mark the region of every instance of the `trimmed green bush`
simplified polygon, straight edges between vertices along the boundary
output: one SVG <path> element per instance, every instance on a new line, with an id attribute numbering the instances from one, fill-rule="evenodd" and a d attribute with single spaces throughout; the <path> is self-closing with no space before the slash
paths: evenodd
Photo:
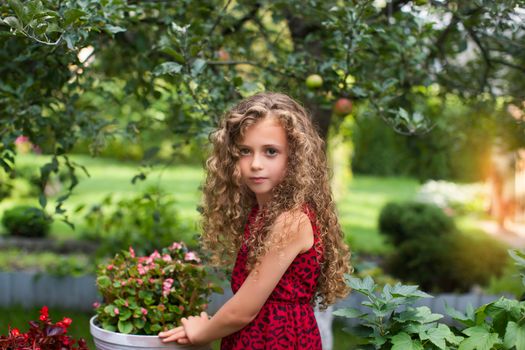
<path id="1" fill-rule="evenodd" d="M 458 233 L 445 236 L 428 236 L 406 241 L 399 245 L 394 253 L 386 259 L 386 270 L 395 277 L 418 284 L 424 291 L 439 292 L 466 292 L 474 285 L 486 286 L 492 276 L 500 276 L 507 262 L 505 247 L 491 239 L 475 239 Z"/>
<path id="2" fill-rule="evenodd" d="M 385 271 L 402 280 L 417 283 L 425 291 L 439 292 L 468 291 L 474 285 L 486 286 L 489 282 L 491 277 L 501 275 L 507 261 L 505 249 L 500 243 L 490 238 L 474 238 L 459 233 L 452 218 L 448 216 L 438 207 L 432 204 L 415 202 L 391 203 L 385 205 L 380 213 L 379 222 L 379 229 L 396 247 L 394 251 L 385 261 Z"/>
<path id="3" fill-rule="evenodd" d="M 379 229 L 381 233 L 385 234 L 390 241 L 394 244 L 400 244 L 405 241 L 422 237 L 432 236 L 436 237 L 449 234 L 456 231 L 455 225 L 453 219 L 445 214 L 442 209 L 432 204 L 416 202 L 410 202 L 398 203 L 390 202 L 385 205 L 381 211 L 379 218 Z"/>
<path id="4" fill-rule="evenodd" d="M 17 236 L 37 238 L 42 238 L 48 235 L 52 219 L 42 210 L 38 208 L 29 206 L 18 206 L 6 211 L 3 216 L 2 221 L 3 226 L 5 227 L 9 235 L 13 236 Z"/>

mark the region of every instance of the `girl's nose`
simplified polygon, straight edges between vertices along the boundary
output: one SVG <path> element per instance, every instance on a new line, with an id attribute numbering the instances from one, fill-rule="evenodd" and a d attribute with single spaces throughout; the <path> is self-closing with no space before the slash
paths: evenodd
<path id="1" fill-rule="evenodd" d="M 252 157 L 251 168 L 254 170 L 258 170 L 262 168 L 262 165 L 261 160 L 259 155 L 254 154 L 253 159 Z"/>

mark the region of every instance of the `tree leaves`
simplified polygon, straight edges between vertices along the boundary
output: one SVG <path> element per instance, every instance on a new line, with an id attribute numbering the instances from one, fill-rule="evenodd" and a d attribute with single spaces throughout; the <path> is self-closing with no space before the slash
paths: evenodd
<path id="1" fill-rule="evenodd" d="M 422 350 L 424 349 L 421 343 L 422 342 L 420 342 L 416 340 L 412 340 L 410 336 L 406 333 L 402 332 L 392 337 L 392 343 L 393 345 L 392 350 Z"/>
<path id="2" fill-rule="evenodd" d="M 471 327 L 464 330 L 463 333 L 469 336 L 459 344 L 458 350 L 492 350 L 493 346 L 500 343 L 499 339 L 498 334 L 490 332 L 483 326 L 474 326 L 476 327 Z"/>
<path id="3" fill-rule="evenodd" d="M 518 325 L 520 324 L 510 321 L 507 326 L 504 338 L 504 344 L 505 348 L 509 349 L 514 347 L 518 350 L 525 350 L 525 324 Z"/>

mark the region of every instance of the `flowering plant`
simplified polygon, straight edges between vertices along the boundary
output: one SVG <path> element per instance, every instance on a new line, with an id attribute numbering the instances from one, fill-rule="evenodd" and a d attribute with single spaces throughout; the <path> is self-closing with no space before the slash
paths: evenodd
<path id="1" fill-rule="evenodd" d="M 128 334 L 135 334 L 156 335 L 160 331 L 176 327 L 180 318 L 198 314 L 207 308 L 207 300 L 212 291 L 222 292 L 221 288 L 210 282 L 205 282 L 207 273 L 198 256 L 193 252 L 188 250 L 184 244 L 175 242 L 170 247 L 162 249 L 161 254 L 156 250 L 149 256 L 138 257 L 132 248 L 117 255 L 107 264 L 100 264 L 97 270 L 97 285 L 105 303 L 101 305 L 96 302 L 97 321 L 101 327 L 107 330 Z"/>
<path id="2" fill-rule="evenodd" d="M 39 322 L 29 321 L 30 327 L 29 332 L 22 333 L 16 328 L 10 328 L 8 336 L 0 336 L 0 350 L 8 350 L 12 349 L 23 350 L 37 349 L 42 350 L 65 350 L 69 349 L 88 350 L 84 339 L 75 340 L 67 335 L 67 329 L 73 321 L 69 318 L 65 317 L 60 321 L 55 324 L 52 323 L 48 313 L 48 309 L 45 305 L 40 312 Z"/>

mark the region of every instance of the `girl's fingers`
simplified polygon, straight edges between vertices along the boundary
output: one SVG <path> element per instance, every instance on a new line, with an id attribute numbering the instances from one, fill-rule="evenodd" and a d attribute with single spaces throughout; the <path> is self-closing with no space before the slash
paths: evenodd
<path id="1" fill-rule="evenodd" d="M 205 312 L 201 312 L 200 316 L 207 319 L 209 318 L 207 313 Z"/>
<path id="2" fill-rule="evenodd" d="M 160 333 L 159 336 L 163 342 L 167 342 L 176 341 L 179 339 L 184 338 L 186 335 L 183 327 L 178 327 L 173 329 L 166 332 L 162 332 L 162 336 Z"/>
<path id="3" fill-rule="evenodd" d="M 177 340 L 177 343 L 180 344 L 190 344 L 189 339 L 186 337 L 182 338 L 181 338 Z"/>
<path id="4" fill-rule="evenodd" d="M 177 342 L 181 340 L 187 339 L 186 335 L 184 331 L 180 331 L 180 332 L 175 333 L 167 337 L 162 339 L 162 342 L 172 342 L 177 341 Z"/>
<path id="5" fill-rule="evenodd" d="M 170 336 L 176 333 L 184 330 L 185 329 L 181 326 L 174 328 L 167 331 L 161 332 L 157 335 L 162 338 Z"/>

